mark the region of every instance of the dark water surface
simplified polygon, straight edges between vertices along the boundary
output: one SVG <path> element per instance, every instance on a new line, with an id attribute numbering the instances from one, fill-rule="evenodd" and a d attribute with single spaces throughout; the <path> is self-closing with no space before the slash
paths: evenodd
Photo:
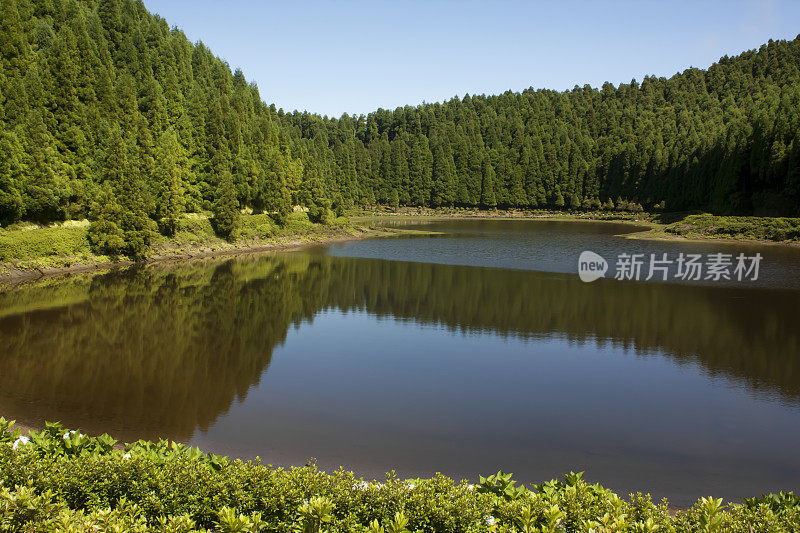
<path id="1" fill-rule="evenodd" d="M 524 482 L 538 482 L 575 470 L 622 493 L 645 490 L 679 505 L 709 493 L 731 499 L 763 492 L 800 489 L 800 250 L 786 247 L 639 241 L 614 236 L 633 228 L 614 224 L 513 221 L 460 221 L 414 226 L 445 233 L 431 238 L 366 240 L 290 253 L 258 255 L 172 266 L 157 266 L 0 289 L 0 414 L 34 426 L 51 419 L 92 432 L 108 432 L 125 440 L 163 436 L 219 452 L 285 465 L 302 464 L 312 457 L 326 470 L 341 465 L 371 478 L 395 468 L 401 476 L 426 476 L 438 472 L 471 479 L 503 468 Z M 589 248 L 611 261 L 620 253 L 762 253 L 763 260 L 758 281 L 693 283 L 602 280 L 583 284 L 575 273 L 579 253 Z"/>

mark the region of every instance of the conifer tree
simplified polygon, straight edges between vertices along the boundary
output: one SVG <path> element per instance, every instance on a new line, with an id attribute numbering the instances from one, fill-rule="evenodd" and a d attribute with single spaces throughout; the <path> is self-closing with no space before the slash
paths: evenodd
<path id="1" fill-rule="evenodd" d="M 122 233 L 125 253 L 145 254 L 157 219 L 165 233 L 174 232 L 182 211 L 200 212 L 218 205 L 221 175 L 231 171 L 231 192 L 239 207 L 271 212 L 278 220 L 296 204 L 306 205 L 314 218 L 327 221 L 332 197 L 342 210 L 354 205 L 394 204 L 395 191 L 400 205 L 570 208 L 703 210 L 724 213 L 800 215 L 800 40 L 772 41 L 755 50 L 724 58 L 704 70 L 692 68 L 668 78 L 645 77 L 642 81 L 560 92 L 529 89 L 492 96 L 467 96 L 437 103 L 375 111 L 365 116 L 329 118 L 305 112 L 287 113 L 263 102 L 258 89 L 201 43 L 194 44 L 134 0 L 97 0 L 90 2 L 0 0 L 0 219 L 48 222 L 89 215 L 97 232 L 105 227 L 113 238 L 112 221 Z M 107 185 L 121 210 L 104 212 L 91 208 Z M 163 133 L 173 131 L 177 144 Z"/>
<path id="2" fill-rule="evenodd" d="M 285 179 L 278 177 L 270 182 L 265 203 L 265 209 L 273 218 L 279 224 L 283 224 L 291 210 L 291 195 Z"/>
<path id="3" fill-rule="evenodd" d="M 110 185 L 106 184 L 91 204 L 90 215 L 93 221 L 88 229 L 88 239 L 94 250 L 101 254 L 113 256 L 121 255 L 127 252 L 128 246 L 125 233 L 120 226 L 123 214 L 123 208 L 119 203 Z"/>
<path id="4" fill-rule="evenodd" d="M 389 198 L 389 203 L 395 211 L 397 211 L 399 207 L 400 203 L 399 194 L 397 190 L 398 189 L 392 189 Z"/>
<path id="5" fill-rule="evenodd" d="M 455 188 L 456 184 L 455 166 L 449 142 L 445 139 L 439 141 L 434 151 L 433 182 L 431 201 L 433 206 L 441 206 L 448 205 L 452 206 L 456 198 Z"/>
<path id="6" fill-rule="evenodd" d="M 217 232 L 220 236 L 231 242 L 236 240 L 241 223 L 241 214 L 238 201 L 236 195 L 235 184 L 233 176 L 229 171 L 224 171 L 220 177 L 218 185 L 215 192 L 215 200 L 213 206 L 214 225 Z"/>
<path id="7" fill-rule="evenodd" d="M 310 190 L 310 196 L 308 204 L 308 216 L 310 221 L 314 223 L 327 223 L 329 220 L 331 201 L 326 197 L 319 179 L 313 179 Z"/>
<path id="8" fill-rule="evenodd" d="M 480 203 L 481 207 L 485 208 L 494 209 L 497 205 L 495 193 L 495 173 L 491 164 L 485 159 L 482 166 L 482 181 Z"/>
<path id="9" fill-rule="evenodd" d="M 18 221 L 24 213 L 24 206 L 20 187 L 20 183 L 23 176 L 23 170 L 21 164 L 21 147 L 14 134 L 9 132 L 1 132 L 0 137 L 0 225 Z"/>
<path id="10" fill-rule="evenodd" d="M 184 184 L 187 178 L 189 161 L 184 149 L 179 142 L 174 130 L 170 128 L 162 134 L 157 151 L 155 175 L 158 185 L 156 212 L 163 233 L 171 237 L 179 228 L 181 219 L 185 211 Z"/>

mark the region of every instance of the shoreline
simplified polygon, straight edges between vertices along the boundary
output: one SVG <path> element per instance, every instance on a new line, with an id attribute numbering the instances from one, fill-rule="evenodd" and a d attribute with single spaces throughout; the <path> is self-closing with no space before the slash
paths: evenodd
<path id="1" fill-rule="evenodd" d="M 463 213 L 431 210 L 420 213 L 406 207 L 397 212 L 377 212 L 369 214 L 351 216 L 353 220 L 364 222 L 384 219 L 428 221 L 432 222 L 454 220 L 540 220 L 572 222 L 614 223 L 641 227 L 646 229 L 617 235 L 627 239 L 677 242 L 734 244 L 747 245 L 764 245 L 795 248 L 800 246 L 800 241 L 794 240 L 780 241 L 765 239 L 704 236 L 699 234 L 682 235 L 664 231 L 668 224 L 649 219 L 654 215 L 642 212 L 641 218 L 635 218 L 633 214 L 627 217 L 612 214 L 608 216 L 599 216 L 590 213 L 574 214 L 559 212 L 550 212 L 498 211 L 494 212 L 477 210 L 467 211 Z"/>
<path id="2" fill-rule="evenodd" d="M 129 259 L 114 260 L 101 256 L 73 260 L 68 256 L 48 256 L 17 262 L 0 262 L 0 284 L 13 284 L 38 281 L 64 275 L 101 272 L 126 268 L 136 265 L 167 264 L 191 261 L 199 259 L 302 249 L 306 247 L 375 238 L 433 234 L 427 231 L 420 231 L 409 228 L 397 228 L 380 223 L 392 221 L 414 221 L 418 223 L 458 220 L 519 220 L 612 223 L 634 226 L 643 229 L 617 235 L 622 238 L 636 240 L 702 243 L 716 243 L 727 245 L 773 246 L 795 248 L 800 247 L 800 241 L 779 241 L 751 238 L 739 238 L 673 234 L 665 231 L 667 224 L 650 219 L 651 214 L 608 215 L 587 213 L 573 214 L 558 212 L 493 211 L 471 210 L 453 212 L 445 210 L 402 208 L 396 211 L 375 211 L 351 215 L 352 226 L 331 227 L 327 231 L 294 234 L 268 239 L 251 239 L 235 243 L 205 242 L 189 245 L 167 241 L 145 260 L 137 262 Z M 68 262 L 68 266 L 44 266 L 37 262 L 45 259 L 56 259 Z"/>
<path id="3" fill-rule="evenodd" d="M 395 228 L 375 228 L 363 226 L 355 226 L 329 232 L 292 235 L 270 241 L 253 241 L 219 245 L 201 245 L 189 250 L 182 249 L 171 254 L 169 248 L 160 250 L 145 260 L 137 262 L 129 259 L 77 263 L 62 267 L 43 267 L 33 266 L 28 269 L 20 269 L 8 264 L 0 263 L 5 268 L 5 272 L 0 272 L 0 284 L 13 284 L 32 282 L 53 278 L 58 276 L 88 273 L 96 273 L 127 268 L 137 265 L 149 265 L 187 262 L 201 259 L 281 251 L 292 251 L 316 245 L 327 245 L 341 242 L 354 241 L 370 238 L 380 238 L 427 233 Z"/>
<path id="4" fill-rule="evenodd" d="M 666 233 L 654 226 L 653 228 L 639 232 L 618 235 L 621 237 L 633 240 L 641 240 L 675 242 L 700 243 L 718 243 L 724 245 L 731 245 L 770 246 L 794 248 L 800 247 L 800 241 L 774 241 L 763 239 L 754 239 L 748 238 L 738 239 L 726 237 L 704 237 L 700 236 L 694 237 Z"/>

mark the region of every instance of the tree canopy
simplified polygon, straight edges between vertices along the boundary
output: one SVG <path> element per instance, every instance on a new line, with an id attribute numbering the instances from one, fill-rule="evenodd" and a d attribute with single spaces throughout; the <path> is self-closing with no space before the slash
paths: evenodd
<path id="1" fill-rule="evenodd" d="M 700 209 L 721 213 L 800 214 L 800 39 L 771 42 L 735 57 L 724 57 L 706 70 L 692 68 L 668 78 L 650 76 L 627 84 L 577 87 L 565 92 L 529 89 L 492 96 L 467 95 L 444 102 L 330 118 L 304 112 L 287 113 L 263 101 L 257 86 L 212 53 L 201 41 L 195 44 L 137 0 L 0 0 L 0 224 L 23 220 L 45 222 L 88 217 L 96 223 L 99 242 L 110 248 L 138 254 L 156 228 L 168 235 L 176 230 L 183 212 L 224 212 L 246 208 L 283 218 L 295 204 L 309 207 L 321 221 L 330 206 L 340 211 L 353 205 L 458 206 L 493 208 L 621 209 L 625 208 Z"/>

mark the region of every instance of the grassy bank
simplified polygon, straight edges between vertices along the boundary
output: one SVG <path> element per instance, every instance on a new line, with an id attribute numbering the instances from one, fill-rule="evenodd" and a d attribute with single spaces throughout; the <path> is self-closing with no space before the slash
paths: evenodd
<path id="1" fill-rule="evenodd" d="M 516 484 L 509 475 L 498 473 L 473 485 L 438 475 L 433 478 L 402 480 L 390 473 L 380 482 L 361 479 L 346 471 L 325 473 L 312 466 L 284 469 L 212 455 L 176 443 L 140 441 L 122 446 L 107 435 L 92 438 L 51 423 L 43 432 L 31 432 L 23 439 L 6 420 L 0 418 L 0 531 L 224 531 L 405 533 L 415 531 L 443 533 L 560 531 L 633 532 L 706 532 L 797 531 L 800 526 L 800 499 L 791 493 L 765 496 L 726 505 L 720 500 L 704 497 L 689 509 L 673 512 L 666 502 L 654 503 L 648 495 L 637 494 L 623 499 L 601 485 L 587 483 L 579 473 L 527 488 Z"/>
<path id="2" fill-rule="evenodd" d="M 242 216 L 242 225 L 237 239 L 232 244 L 215 233 L 211 220 L 207 216 L 189 215 L 183 219 L 179 229 L 172 238 L 157 234 L 148 257 L 152 260 L 187 258 L 223 253 L 232 253 L 279 248 L 307 243 L 392 234 L 400 231 L 374 228 L 364 224 L 353 224 L 348 218 L 340 217 L 326 224 L 313 224 L 305 213 L 299 212 L 288 216 L 284 224 L 279 225 L 267 214 Z M 93 253 L 88 238 L 88 222 L 73 222 L 47 227 L 39 227 L 29 224 L 0 230 L 0 277 L 20 277 L 65 271 L 108 267 L 127 263 L 126 258 L 117 258 Z"/>
<path id="3" fill-rule="evenodd" d="M 170 239 L 157 233 L 149 255 L 150 259 L 187 258 L 218 253 L 233 253 L 282 247 L 310 242 L 383 235 L 402 231 L 385 227 L 385 221 L 429 221 L 455 219 L 544 219 L 551 220 L 604 221 L 634 224 L 649 229 L 627 236 L 642 239 L 687 239 L 694 240 L 717 239 L 788 244 L 800 244 L 800 218 L 739 217 L 704 214 L 654 214 L 617 211 L 575 212 L 551 211 L 403 208 L 397 209 L 380 208 L 349 213 L 350 218 L 340 217 L 326 224 L 313 224 L 303 212 L 290 214 L 283 226 L 276 224 L 270 216 L 265 214 L 242 216 L 242 226 L 236 241 L 232 243 L 216 235 L 210 218 L 200 215 L 188 215 L 182 220 L 179 231 Z M 115 266 L 126 260 L 93 253 L 88 238 L 88 222 L 72 221 L 49 227 L 40 227 L 30 224 L 0 229 L 0 277 L 23 277 L 27 275 Z M 414 230 L 402 230 L 407 234 Z"/>
<path id="4" fill-rule="evenodd" d="M 779 242 L 795 242 L 800 241 L 800 218 L 767 217 L 718 216 L 707 214 L 689 215 L 677 221 L 665 225 L 663 231 L 668 234 L 693 239 L 721 239 L 748 240 Z"/>

